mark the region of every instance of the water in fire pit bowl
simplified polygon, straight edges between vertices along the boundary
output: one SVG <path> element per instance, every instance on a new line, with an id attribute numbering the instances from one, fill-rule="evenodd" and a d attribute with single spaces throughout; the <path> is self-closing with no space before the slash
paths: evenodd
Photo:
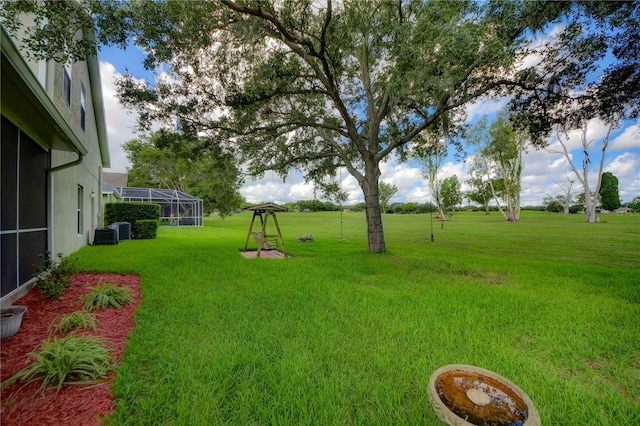
<path id="1" fill-rule="evenodd" d="M 526 403 L 507 385 L 497 380 L 480 373 L 454 370 L 442 373 L 436 378 L 435 387 L 439 398 L 451 411 L 461 418 L 472 424 L 480 426 L 519 426 L 524 424 L 528 416 Z"/>

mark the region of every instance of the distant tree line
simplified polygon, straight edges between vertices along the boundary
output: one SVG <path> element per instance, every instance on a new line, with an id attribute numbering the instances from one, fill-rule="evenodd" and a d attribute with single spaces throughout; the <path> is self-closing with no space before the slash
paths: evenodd
<path id="1" fill-rule="evenodd" d="M 339 211 L 341 208 L 341 206 L 330 201 L 322 201 L 314 199 L 315 200 L 299 200 L 295 202 L 289 202 L 284 205 L 291 211 L 297 211 L 301 212 L 310 211 Z"/>
<path id="2" fill-rule="evenodd" d="M 366 209 L 366 204 L 362 202 L 350 205 L 345 205 L 341 206 L 330 201 L 310 200 L 300 200 L 283 204 L 292 212 L 309 212 L 332 211 L 338 211 L 342 210 L 352 212 L 364 212 Z M 387 205 L 384 213 L 389 214 L 418 214 L 439 213 L 438 207 L 434 203 L 428 202 L 424 203 L 414 202 L 398 202 Z M 495 212 L 499 211 L 498 206 L 481 206 L 471 204 L 467 205 L 462 205 L 458 207 L 457 211 L 485 211 L 485 209 Z M 546 206 L 542 205 L 532 206 L 528 205 L 521 207 L 522 210 L 541 211 L 549 210 Z"/>

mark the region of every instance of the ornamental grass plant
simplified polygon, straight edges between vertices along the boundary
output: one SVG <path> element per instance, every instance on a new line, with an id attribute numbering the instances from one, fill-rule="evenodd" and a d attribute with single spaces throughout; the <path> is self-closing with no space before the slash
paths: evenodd
<path id="1" fill-rule="evenodd" d="M 90 293 L 84 298 L 83 307 L 84 310 L 90 312 L 98 309 L 112 307 L 119 308 L 133 301 L 129 289 L 108 283 L 104 283 L 92 288 Z"/>
<path id="2" fill-rule="evenodd" d="M 44 394 L 50 384 L 57 392 L 65 385 L 87 385 L 96 383 L 99 379 L 104 377 L 112 369 L 112 357 L 108 354 L 108 349 L 100 339 L 83 336 L 67 335 L 69 336 L 45 340 L 36 350 L 28 354 L 35 361 L 20 371 L 3 383 L 3 387 L 18 382 L 28 384 L 37 381 L 42 381 L 40 391 Z"/>
<path id="3" fill-rule="evenodd" d="M 95 318 L 91 313 L 84 310 L 80 310 L 69 314 L 62 314 L 55 328 L 55 332 L 58 333 L 64 334 L 74 330 L 83 329 L 90 329 L 94 331 L 98 330 Z"/>

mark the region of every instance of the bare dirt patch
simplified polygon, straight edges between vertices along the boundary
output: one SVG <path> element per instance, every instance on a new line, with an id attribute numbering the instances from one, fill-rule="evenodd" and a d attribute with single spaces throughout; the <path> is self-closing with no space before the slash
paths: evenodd
<path id="1" fill-rule="evenodd" d="M 88 336 L 97 337 L 106 341 L 112 355 L 118 365 L 124 352 L 128 332 L 134 327 L 133 314 L 139 304 L 140 296 L 140 280 L 138 276 L 132 275 L 84 273 L 77 275 L 58 300 L 48 300 L 35 288 L 14 304 L 27 307 L 20 330 L 15 336 L 1 341 L 0 354 L 1 381 L 3 382 L 31 363 L 33 359 L 27 355 L 33 351 L 54 332 L 54 328 L 63 313 L 68 314 L 82 309 L 82 298 L 101 282 L 130 288 L 134 302 L 118 309 L 114 308 L 101 309 L 94 312 L 98 328 L 97 333 L 90 330 L 80 333 Z M 114 376 L 113 372 L 97 385 L 87 386 L 76 385 L 64 387 L 58 392 L 49 388 L 43 396 L 39 391 L 40 383 L 36 382 L 25 386 L 17 383 L 1 392 L 0 416 L 3 424 L 20 425 L 100 425 L 100 418 L 109 415 L 114 409 L 110 383 Z"/>

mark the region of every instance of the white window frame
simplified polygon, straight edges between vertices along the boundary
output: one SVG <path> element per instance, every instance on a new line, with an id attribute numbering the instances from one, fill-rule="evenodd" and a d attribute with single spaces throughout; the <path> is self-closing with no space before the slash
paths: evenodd
<path id="1" fill-rule="evenodd" d="M 86 92 L 85 87 L 83 83 L 81 83 L 80 104 L 80 125 L 83 131 L 85 130 L 86 126 Z"/>
<path id="2" fill-rule="evenodd" d="M 78 235 L 84 235 L 83 220 L 83 198 L 84 200 L 83 191 L 83 187 L 80 185 L 78 185 L 77 194 L 77 231 Z"/>
<path id="3" fill-rule="evenodd" d="M 63 86 L 62 84 L 63 97 L 68 105 L 71 106 L 72 81 L 72 65 L 70 61 L 64 64 L 63 71 Z M 68 86 L 67 83 L 67 79 L 68 81 Z"/>

